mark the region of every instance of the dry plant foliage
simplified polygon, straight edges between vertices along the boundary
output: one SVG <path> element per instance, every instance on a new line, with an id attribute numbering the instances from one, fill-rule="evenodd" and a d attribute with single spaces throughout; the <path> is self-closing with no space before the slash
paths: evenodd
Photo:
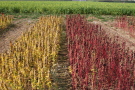
<path id="1" fill-rule="evenodd" d="M 39 20 L 28 32 L 24 33 L 22 37 L 17 40 L 14 44 L 11 41 L 10 46 L 10 52 L 8 52 L 0 54 L 0 90 L 10 90 L 8 89 L 17 90 L 23 90 L 29 88 L 30 86 L 32 90 L 35 89 L 48 89 L 50 88 L 52 84 L 51 81 L 51 77 L 50 72 L 51 68 L 57 61 L 57 56 L 60 45 L 59 46 L 60 39 L 60 35 L 62 28 L 62 17 L 54 16 L 48 16 L 44 17 L 40 17 Z"/>
<path id="2" fill-rule="evenodd" d="M 12 15 L 7 15 L 7 16 L 3 14 L 0 16 L 0 30 L 2 30 L 6 28 L 12 23 L 13 17 Z"/>

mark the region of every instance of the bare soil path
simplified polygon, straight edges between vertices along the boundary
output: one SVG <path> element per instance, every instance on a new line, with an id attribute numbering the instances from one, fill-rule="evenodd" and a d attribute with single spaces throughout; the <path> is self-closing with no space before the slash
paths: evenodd
<path id="1" fill-rule="evenodd" d="M 24 18 L 22 19 L 17 19 L 13 21 L 13 26 L 8 28 L 8 30 L 7 31 L 2 33 L 0 36 L 0 53 L 4 53 L 4 52 L 9 50 L 10 49 L 9 44 L 10 46 L 10 41 L 13 42 L 18 38 L 25 32 L 28 31 L 28 27 L 29 29 L 32 25 L 36 20 L 35 20 L 28 18 Z"/>

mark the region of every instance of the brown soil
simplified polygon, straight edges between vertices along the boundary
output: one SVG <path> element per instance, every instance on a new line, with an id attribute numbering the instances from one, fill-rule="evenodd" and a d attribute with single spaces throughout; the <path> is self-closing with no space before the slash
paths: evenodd
<path id="1" fill-rule="evenodd" d="M 89 21 L 102 21 L 97 18 L 93 16 L 89 17 L 86 19 Z"/>
<path id="2" fill-rule="evenodd" d="M 8 29 L 10 29 L 6 32 L 2 33 L 2 35 L 0 37 L 0 53 L 4 53 L 4 52 L 9 50 L 10 49 L 9 44 L 10 46 L 10 41 L 13 42 L 18 38 L 25 32 L 29 29 L 27 28 L 30 28 L 35 21 L 35 20 L 27 18 L 23 19 L 18 19 L 13 21 L 13 27 L 9 27 Z"/>

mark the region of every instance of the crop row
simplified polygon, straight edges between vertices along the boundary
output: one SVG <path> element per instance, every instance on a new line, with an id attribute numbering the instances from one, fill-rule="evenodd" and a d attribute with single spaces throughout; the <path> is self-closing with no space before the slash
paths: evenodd
<path id="1" fill-rule="evenodd" d="M 11 90 L 9 89 L 16 90 L 33 90 L 37 89 L 41 90 L 45 89 L 47 90 L 51 87 L 52 83 L 51 80 L 51 76 L 50 71 L 53 66 L 57 61 L 57 56 L 60 45 L 59 46 L 60 38 L 60 34 L 62 29 L 61 27 L 62 21 L 62 17 L 51 16 L 47 16 L 45 17 L 40 17 L 39 21 L 31 28 L 30 28 L 28 32 L 24 33 L 23 36 L 18 39 L 14 44 L 11 41 L 10 46 L 10 51 L 5 53 L 0 54 L 0 90 Z"/>
<path id="2" fill-rule="evenodd" d="M 0 30 L 2 30 L 8 27 L 11 23 L 13 19 L 13 16 L 9 15 L 5 16 L 3 13 L 0 17 Z"/>
<path id="3" fill-rule="evenodd" d="M 73 1 L 75 2 L 65 1 L 57 1 L 52 2 L 46 1 L 47 2 L 41 1 L 23 1 L 1 1 L 0 4 L 0 12 L 7 13 L 36 13 L 53 14 L 91 14 L 112 15 L 135 15 L 135 8 L 133 3 L 115 3 L 99 2 L 81 2 Z"/>
<path id="4" fill-rule="evenodd" d="M 100 25 L 91 24 L 86 21 L 85 17 L 78 15 L 67 15 L 66 20 L 66 24 L 68 43 L 68 54 L 70 62 L 71 67 L 72 81 L 73 90 L 101 90 L 103 89 L 108 90 L 112 89 L 113 90 L 132 90 L 135 86 L 135 52 L 131 50 L 130 50 L 125 46 L 127 42 L 124 42 L 120 43 L 118 37 L 112 38 L 109 37 L 106 33 L 101 27 Z"/>

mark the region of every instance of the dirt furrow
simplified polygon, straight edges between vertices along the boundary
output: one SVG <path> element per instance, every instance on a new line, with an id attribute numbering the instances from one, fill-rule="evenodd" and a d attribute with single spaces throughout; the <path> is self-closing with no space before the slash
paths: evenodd
<path id="1" fill-rule="evenodd" d="M 71 90 L 71 76 L 69 72 L 68 65 L 69 67 L 69 61 L 67 56 L 68 54 L 67 47 L 67 43 L 65 30 L 64 30 L 61 35 L 60 52 L 59 50 L 58 57 L 58 61 L 57 65 L 53 68 L 54 71 L 52 75 L 54 75 L 52 77 L 54 78 L 52 78 L 54 83 L 55 84 L 53 89 L 51 90 Z"/>

